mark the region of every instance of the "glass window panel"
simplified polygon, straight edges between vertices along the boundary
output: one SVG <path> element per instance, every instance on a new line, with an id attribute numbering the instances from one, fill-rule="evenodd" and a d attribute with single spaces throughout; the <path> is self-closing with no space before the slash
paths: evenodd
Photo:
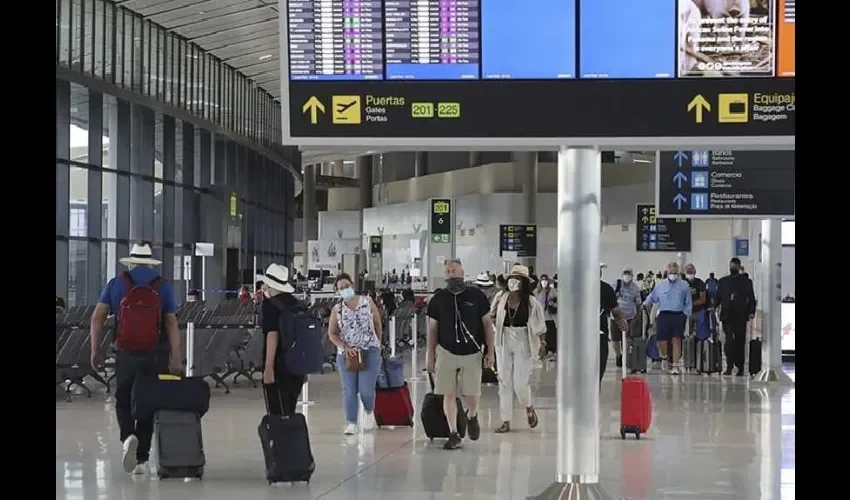
<path id="1" fill-rule="evenodd" d="M 71 9 L 70 16 L 71 22 L 70 31 L 71 57 L 70 64 L 72 68 L 81 71 L 81 54 L 80 50 L 81 46 L 82 28 L 82 0 L 71 0 L 70 9 Z"/>
<path id="2" fill-rule="evenodd" d="M 89 0 L 91 4 L 91 15 L 86 18 L 91 20 L 86 28 L 87 34 L 91 33 L 91 55 L 86 58 L 91 61 L 91 74 L 96 78 L 103 78 L 104 47 L 103 42 L 104 31 L 103 28 L 104 18 L 103 16 L 104 6 L 103 2 L 96 0 Z"/>
<path id="3" fill-rule="evenodd" d="M 114 12 L 115 8 L 112 3 L 99 2 L 103 7 L 103 44 L 104 62 L 103 77 L 105 81 L 110 82 L 114 81 L 114 73 L 113 69 L 115 42 Z"/>
<path id="4" fill-rule="evenodd" d="M 61 0 L 58 2 L 58 27 L 57 31 L 58 43 L 58 63 L 65 65 L 70 65 L 70 59 L 71 15 L 71 4 L 70 0 Z"/>
<path id="5" fill-rule="evenodd" d="M 69 244 L 68 289 L 67 306 L 71 307 L 77 305 L 87 305 L 87 300 L 86 294 L 87 258 L 88 245 L 87 241 L 75 240 L 70 240 Z"/>
<path id="6" fill-rule="evenodd" d="M 145 45 L 145 78 L 144 83 L 145 87 L 144 91 L 146 95 L 155 96 L 156 61 L 157 43 L 156 31 L 150 21 L 144 21 Z"/>
<path id="7" fill-rule="evenodd" d="M 164 54 L 164 32 L 158 25 L 154 30 L 155 49 L 154 62 L 155 66 L 154 75 L 154 82 L 152 92 L 156 99 L 162 99 L 162 94 L 164 70 L 164 63 L 165 59 Z"/>
<path id="8" fill-rule="evenodd" d="M 155 178 L 160 179 L 164 178 L 162 159 L 164 140 L 164 136 L 163 115 L 159 111 L 155 111 L 155 127 L 154 176 Z"/>
<path id="9" fill-rule="evenodd" d="M 188 81 L 188 85 L 189 95 L 188 93 L 189 109 L 193 114 L 197 114 L 199 108 L 197 105 L 198 87 L 197 82 L 200 68 L 198 63 L 199 61 L 198 56 L 199 52 L 197 48 L 194 44 L 189 44 L 189 58 L 187 61 L 187 69 L 189 74 Z"/>
<path id="10" fill-rule="evenodd" d="M 177 78 L 176 80 L 175 95 L 175 107 L 184 108 L 185 100 L 185 87 L 186 83 L 185 78 L 185 73 L 186 63 L 185 65 L 186 50 L 185 41 L 179 38 L 175 37 L 176 53 L 175 66 Z"/>
<path id="11" fill-rule="evenodd" d="M 89 170 L 86 168 L 71 166 L 69 172 L 69 235 L 73 237 L 87 237 L 88 178 Z"/>
<path id="12" fill-rule="evenodd" d="M 85 127 L 88 122 L 88 100 L 89 92 L 87 88 L 77 84 L 71 83 L 70 90 L 71 101 L 70 106 L 70 160 L 89 163 L 88 136 L 88 132 Z"/>
<path id="13" fill-rule="evenodd" d="M 163 33 L 163 43 L 164 41 L 163 55 L 164 59 L 163 64 L 163 101 L 169 104 L 171 103 L 172 89 L 171 81 L 173 77 L 173 68 L 172 64 L 173 52 L 173 34 L 165 32 L 167 33 Z"/>
<path id="14" fill-rule="evenodd" d="M 154 242 L 163 242 L 163 210 L 164 206 L 163 197 L 164 184 L 160 182 L 154 182 L 154 199 L 153 203 L 154 215 Z"/>
<path id="15" fill-rule="evenodd" d="M 175 230 L 174 239 L 174 243 L 179 244 L 184 243 L 183 238 L 183 227 L 184 209 L 183 211 L 185 191 L 183 187 L 179 186 L 175 186 L 174 191 L 175 191 L 174 232 Z M 194 242 L 185 242 L 189 244 Z"/>
<path id="16" fill-rule="evenodd" d="M 94 7 L 97 0 L 82 0 L 82 10 L 83 40 L 82 52 L 83 68 L 84 72 L 96 76 L 94 51 L 95 39 L 98 30 L 95 29 L 96 23 Z"/>
<path id="17" fill-rule="evenodd" d="M 143 93 L 143 85 L 146 68 L 145 61 L 146 50 L 145 49 L 145 34 L 143 28 L 141 17 L 130 12 L 132 21 L 133 45 L 133 62 L 131 74 L 132 76 L 132 89 Z"/>
<path id="18" fill-rule="evenodd" d="M 103 168 L 114 168 L 114 166 L 110 165 L 110 134 L 116 133 L 110 127 L 112 114 L 117 106 L 115 97 L 108 94 L 103 94 L 103 123 L 102 150 L 102 163 Z"/>
<path id="19" fill-rule="evenodd" d="M 217 59 L 211 57 L 210 86 L 210 96 L 211 94 L 210 103 L 211 111 L 210 118 L 214 123 L 218 123 L 219 117 L 219 63 Z"/>
<path id="20" fill-rule="evenodd" d="M 181 183 L 185 182 L 183 179 L 183 123 L 180 119 L 175 119 L 175 183 Z"/>
<path id="21" fill-rule="evenodd" d="M 194 161 L 193 178 L 185 180 L 185 185 L 199 187 L 201 184 L 201 129 L 195 126 L 194 131 L 194 145 L 195 147 L 193 161 Z"/>
<path id="22" fill-rule="evenodd" d="M 105 282 L 107 282 L 116 276 L 117 261 L 116 250 L 116 242 L 103 242 L 102 247 L 102 265 L 101 274 Z"/>
<path id="23" fill-rule="evenodd" d="M 117 230 L 117 205 L 118 201 L 117 196 L 117 173 L 109 171 L 102 171 L 102 190 L 103 194 L 102 205 L 103 209 L 102 230 L 102 238 L 116 238 Z"/>

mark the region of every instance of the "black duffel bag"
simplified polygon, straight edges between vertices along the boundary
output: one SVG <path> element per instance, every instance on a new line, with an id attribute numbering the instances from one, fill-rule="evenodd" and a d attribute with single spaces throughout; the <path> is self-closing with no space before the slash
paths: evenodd
<path id="1" fill-rule="evenodd" d="M 211 394 L 209 385 L 200 377 L 191 377 L 176 379 L 171 379 L 167 376 L 158 377 L 144 376 L 137 376 L 133 386 L 131 400 L 131 410 L 134 418 L 139 419 L 150 417 L 159 410 L 165 410 L 195 412 L 201 417 L 208 411 Z"/>

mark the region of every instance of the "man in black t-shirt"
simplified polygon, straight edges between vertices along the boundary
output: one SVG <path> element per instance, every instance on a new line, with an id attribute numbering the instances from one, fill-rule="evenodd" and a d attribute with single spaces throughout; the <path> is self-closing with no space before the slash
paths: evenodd
<path id="1" fill-rule="evenodd" d="M 428 330 L 428 371 L 434 374 L 434 393 L 443 396 L 443 407 L 450 430 L 450 437 L 443 448 L 448 449 L 458 449 L 462 443 L 456 429 L 457 413 L 456 395 L 463 394 L 466 403 L 469 422 L 468 429 L 470 439 L 474 441 L 480 437 L 480 427 L 477 415 L 481 392 L 482 356 L 483 350 L 487 367 L 492 369 L 494 362 L 494 332 L 488 299 L 476 286 L 465 287 L 463 266 L 459 259 L 449 259 L 445 265 L 446 287 L 436 291 L 429 303 L 427 314 L 430 319 Z"/>
<path id="2" fill-rule="evenodd" d="M 263 379 L 263 388 L 268 406 L 268 413 L 276 415 L 290 415 L 295 413 L 296 404 L 305 380 L 305 376 L 289 374 L 284 362 L 284 341 L 291 332 L 281 332 L 282 324 L 287 325 L 288 321 L 280 321 L 288 315 L 291 308 L 299 305 L 298 301 L 291 293 L 295 290 L 288 282 L 288 268 L 277 264 L 271 264 L 266 271 L 263 292 L 267 298 L 261 302 L 260 325 L 264 336 L 263 353 L 264 364 Z"/>
<path id="3" fill-rule="evenodd" d="M 612 286 L 606 282 L 601 280 L 600 283 L 600 341 L 600 385 L 606 369 L 609 351 L 609 317 L 613 317 L 622 331 L 628 331 L 628 323 L 623 312 L 619 308 L 615 292 Z M 601 263 L 600 270 L 600 277 L 601 279 L 602 270 L 605 266 Z"/>

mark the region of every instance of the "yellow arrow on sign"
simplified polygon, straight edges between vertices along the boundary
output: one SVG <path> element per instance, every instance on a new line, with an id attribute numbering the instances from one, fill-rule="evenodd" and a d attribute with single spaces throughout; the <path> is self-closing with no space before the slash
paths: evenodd
<path id="1" fill-rule="evenodd" d="M 302 113 L 310 112 L 310 120 L 313 125 L 317 124 L 318 120 L 318 112 L 325 113 L 325 106 L 321 102 L 316 96 L 311 96 L 302 107 Z"/>
<path id="2" fill-rule="evenodd" d="M 711 110 L 711 105 L 701 94 L 697 94 L 689 103 L 687 107 L 687 111 L 690 112 L 695 110 L 695 122 L 698 124 L 703 122 L 703 111 L 710 112 Z"/>

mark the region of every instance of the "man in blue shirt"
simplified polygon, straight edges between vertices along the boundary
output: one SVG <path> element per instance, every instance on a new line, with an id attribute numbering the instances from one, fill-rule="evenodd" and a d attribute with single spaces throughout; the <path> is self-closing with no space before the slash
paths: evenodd
<path id="1" fill-rule="evenodd" d="M 679 366 L 682 350 L 682 341 L 688 317 L 692 312 L 692 303 L 690 287 L 687 281 L 681 279 L 677 262 L 670 262 L 666 268 L 667 274 L 666 279 L 657 283 L 643 305 L 650 308 L 652 304 L 657 304 L 659 312 L 656 322 L 656 336 L 663 366 L 668 358 L 668 340 L 672 345 L 672 365 L 670 369 L 670 374 L 677 374 L 681 373 Z"/>
<path id="2" fill-rule="evenodd" d="M 138 287 L 153 286 L 158 294 L 162 316 L 160 323 L 159 346 L 149 351 L 128 351 L 117 349 L 115 367 L 115 407 L 123 449 L 122 465 L 127 473 L 143 474 L 147 471 L 146 462 L 148 461 L 153 433 L 153 418 L 134 420 L 131 411 L 131 396 L 133 384 L 138 375 L 156 375 L 166 371 L 166 358 L 168 354 L 167 370 L 173 373 L 180 373 L 182 368 L 180 338 L 176 315 L 177 306 L 172 286 L 161 278 L 153 268 L 162 262 L 153 258 L 150 243 L 134 244 L 129 257 L 118 260 L 128 268 L 129 280 L 124 275 L 111 279 L 103 290 L 91 319 L 91 364 L 96 371 L 102 368 L 102 353 L 100 349 L 102 328 L 109 314 L 116 314 L 116 326 L 120 321 L 121 301 L 128 292 L 127 280 Z"/>

